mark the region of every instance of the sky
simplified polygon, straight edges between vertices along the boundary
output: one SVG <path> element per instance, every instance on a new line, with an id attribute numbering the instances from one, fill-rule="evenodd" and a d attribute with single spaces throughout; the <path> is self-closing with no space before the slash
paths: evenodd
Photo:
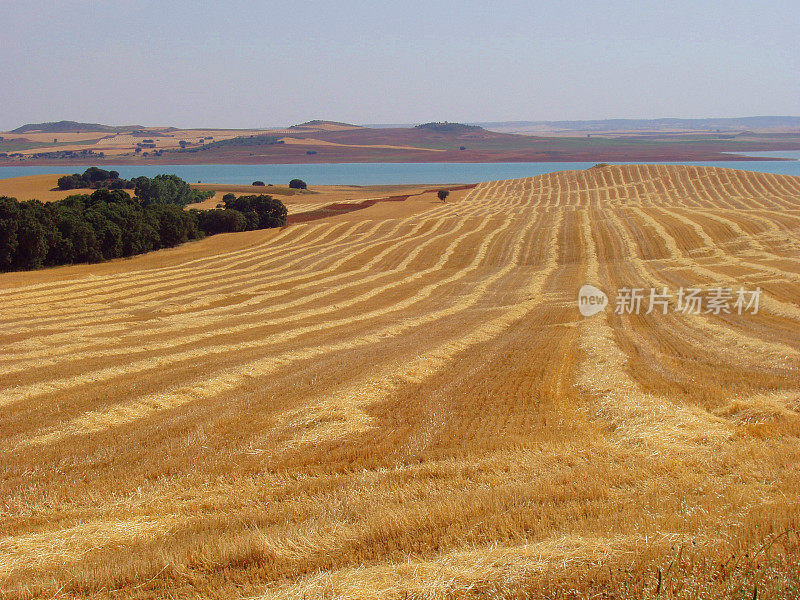
<path id="1" fill-rule="evenodd" d="M 800 2 L 681 0 L 511 2 L 410 0 L 400 2 L 328 0 L 301 2 L 128 0 L 118 1 L 61 0 L 56 2 L 0 0 L 0 131 L 27 123 L 59 120 L 186 127 L 266 127 L 322 119 L 359 123 L 416 123 L 442 119 L 461 122 L 680 117 L 686 118 L 800 114 Z"/>

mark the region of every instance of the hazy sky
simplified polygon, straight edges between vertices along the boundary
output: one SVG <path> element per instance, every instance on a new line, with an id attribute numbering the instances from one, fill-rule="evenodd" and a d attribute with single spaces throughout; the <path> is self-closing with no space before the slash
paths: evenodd
<path id="1" fill-rule="evenodd" d="M 309 2 L 205 1 L 49 2 L 0 0 L 0 130 L 26 123 L 64 119 L 119 124 L 248 127 L 291 124 L 317 118 L 363 123 L 399 123 L 435 120 L 478 121 L 774 115 L 800 115 L 800 1 L 782 2 L 683 0 L 505 2 L 365 1 L 342 0 Z"/>

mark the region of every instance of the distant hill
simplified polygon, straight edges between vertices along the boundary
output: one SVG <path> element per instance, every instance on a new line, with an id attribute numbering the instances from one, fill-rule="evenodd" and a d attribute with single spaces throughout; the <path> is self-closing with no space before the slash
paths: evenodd
<path id="1" fill-rule="evenodd" d="M 740 132 L 744 130 L 759 131 L 783 131 L 800 129 L 800 117 L 786 116 L 753 116 L 755 117 L 687 119 L 673 118 L 645 119 L 619 119 L 560 121 L 517 121 L 476 123 L 490 130 L 507 133 L 568 132 L 574 131 L 587 132 L 633 131 L 652 132 L 679 131 L 701 131 Z"/>
<path id="2" fill-rule="evenodd" d="M 56 122 L 51 122 L 30 124 L 26 124 L 10 132 L 21 134 L 33 132 L 52 133 L 63 133 L 93 131 L 114 133 L 115 132 L 143 129 L 143 127 L 138 125 L 124 126 L 111 126 L 94 123 L 84 123 L 72 121 L 60 121 Z"/>
<path id="3" fill-rule="evenodd" d="M 431 122 L 418 125 L 414 128 L 443 133 L 449 133 L 456 134 L 481 131 L 484 129 L 481 126 L 458 123 L 453 123 L 444 121 L 446 122 Z"/>
<path id="4" fill-rule="evenodd" d="M 335 127 L 348 128 L 361 128 L 361 126 L 348 123 L 324 120 L 312 120 L 291 126 L 290 129 L 303 128 Z"/>

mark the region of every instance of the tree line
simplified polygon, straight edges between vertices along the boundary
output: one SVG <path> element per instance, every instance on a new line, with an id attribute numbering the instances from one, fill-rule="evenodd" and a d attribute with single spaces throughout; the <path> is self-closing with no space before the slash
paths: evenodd
<path id="1" fill-rule="evenodd" d="M 207 235 L 213 235 L 218 233 L 243 231 L 279 227 L 284 226 L 287 220 L 288 212 L 284 204 L 280 201 L 268 195 L 245 195 L 237 197 L 230 193 L 223 196 L 222 208 L 207 210 L 199 210 L 193 209 L 188 212 L 196 216 L 199 228 Z"/>
<path id="2" fill-rule="evenodd" d="M 57 182 L 58 189 L 63 190 L 67 190 L 87 188 L 100 189 L 98 188 L 119 189 L 133 189 L 134 185 L 131 181 L 119 178 L 119 171 L 101 169 L 97 167 L 90 167 L 82 174 L 65 175 L 59 178 Z"/>
<path id="3" fill-rule="evenodd" d="M 203 201 L 213 196 L 214 192 L 197 190 L 190 187 L 188 183 L 176 175 L 166 174 L 157 175 L 153 178 L 141 176 L 128 180 L 119 177 L 119 172 L 112 170 L 107 170 L 96 167 L 90 167 L 82 174 L 77 173 L 60 177 L 57 182 L 58 188 L 62 190 L 81 189 L 133 189 L 136 196 L 146 204 L 158 203 L 163 204 L 174 204 L 182 206 Z"/>
<path id="4" fill-rule="evenodd" d="M 136 186 L 136 197 L 131 197 L 125 190 L 101 188 L 90 194 L 75 194 L 57 202 L 45 203 L 35 200 L 21 201 L 8 197 L 0 197 L 0 271 L 24 270 L 75 263 L 94 263 L 176 246 L 187 241 L 219 233 L 278 227 L 286 225 L 287 210 L 281 201 L 265 195 L 241 196 L 225 195 L 222 208 L 208 210 L 184 210 L 183 196 L 174 193 L 179 184 L 168 176 L 173 185 Z M 153 196 L 153 189 L 166 189 L 167 197 Z"/>

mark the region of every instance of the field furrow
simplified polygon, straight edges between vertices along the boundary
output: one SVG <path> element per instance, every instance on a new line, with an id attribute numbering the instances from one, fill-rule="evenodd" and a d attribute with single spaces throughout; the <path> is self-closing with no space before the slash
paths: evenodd
<path id="1" fill-rule="evenodd" d="M 657 574 L 664 580 L 661 596 L 736 597 L 779 597 L 800 558 L 800 383 L 800 179 L 722 169 L 663 165 L 602 166 L 479 185 L 452 201 L 382 212 L 378 206 L 276 230 L 217 236 L 180 248 L 115 263 L 56 268 L 24 278 L 8 273 L 0 324 L 0 592 L 2 598 L 181 599 L 198 598 L 521 598 L 546 589 L 562 596 L 603 597 L 623 580 L 634 598 L 654 597 Z M 691 288 L 761 288 L 759 312 L 679 311 L 674 293 Z M 578 311 L 577 294 L 588 283 L 607 293 L 609 304 L 590 317 Z M 623 287 L 644 291 L 639 311 L 614 310 Z M 667 304 L 648 311 L 649 289 L 673 293 Z"/>

